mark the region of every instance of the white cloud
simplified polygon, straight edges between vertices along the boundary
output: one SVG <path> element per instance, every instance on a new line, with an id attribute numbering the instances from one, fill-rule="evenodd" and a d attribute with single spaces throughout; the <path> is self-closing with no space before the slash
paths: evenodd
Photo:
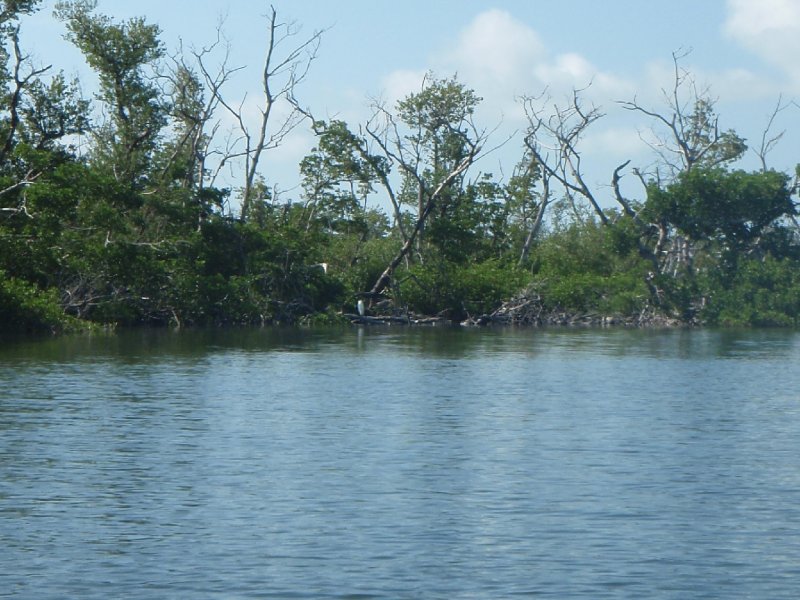
<path id="1" fill-rule="evenodd" d="M 531 76 L 536 63 L 546 58 L 546 51 L 537 33 L 531 28 L 514 18 L 507 12 L 495 9 L 480 13 L 460 35 L 453 51 L 445 57 L 445 61 L 456 65 L 460 73 L 483 82 L 508 87 L 518 86 Z"/>
<path id="2" fill-rule="evenodd" d="M 554 57 L 548 52 L 535 29 L 504 11 L 493 9 L 478 14 L 459 36 L 452 50 L 441 55 L 437 61 L 444 69 L 456 72 L 490 102 L 503 98 L 512 98 L 525 94 L 537 95 L 546 88 L 555 95 L 568 92 L 574 88 L 583 88 L 591 83 L 591 95 L 610 94 L 624 95 L 632 88 L 628 83 L 609 73 L 604 72 L 578 53 L 567 53 Z"/>
<path id="3" fill-rule="evenodd" d="M 728 0 L 727 6 L 728 14 L 723 30 L 727 35 L 755 53 L 769 63 L 785 72 L 795 89 L 800 89 L 800 29 L 800 3 L 796 0 Z"/>
<path id="4" fill-rule="evenodd" d="M 753 37 L 761 39 L 766 35 L 770 36 L 784 32 L 797 31 L 800 26 L 800 4 L 795 0 L 759 0 L 755 2 L 751 0 L 728 0 L 728 8 L 729 14 L 725 27 L 730 34 L 741 37 Z"/>

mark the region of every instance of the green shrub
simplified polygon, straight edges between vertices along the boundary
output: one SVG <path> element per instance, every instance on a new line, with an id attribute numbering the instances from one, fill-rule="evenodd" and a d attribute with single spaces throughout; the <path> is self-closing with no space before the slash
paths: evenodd
<path id="1" fill-rule="evenodd" d="M 640 312 L 650 298 L 650 291 L 646 283 L 646 276 L 651 267 L 638 253 L 637 233 L 628 220 L 623 220 L 607 227 L 591 221 L 573 224 L 548 236 L 537 246 L 533 255 L 536 286 L 547 310 L 583 313 L 596 313 L 627 316 Z"/>
<path id="2" fill-rule="evenodd" d="M 800 322 L 800 264 L 790 259 L 776 259 L 768 256 L 762 260 L 752 259 L 740 262 L 736 271 L 730 279 L 712 276 L 708 278 L 708 303 L 701 314 L 706 323 L 730 326 L 797 326 Z"/>
<path id="3" fill-rule="evenodd" d="M 65 315 L 59 303 L 58 295 L 56 290 L 41 290 L 36 286 L 23 280 L 8 277 L 0 270 L 0 333 L 14 333 L 44 331 L 50 331 L 54 332 L 77 328 L 77 322 Z"/>
<path id="4" fill-rule="evenodd" d="M 405 274 L 399 274 L 399 301 L 406 304 L 412 312 L 431 315 L 444 314 L 454 320 L 461 320 L 468 317 L 489 313 L 497 308 L 506 300 L 524 288 L 530 277 L 526 272 L 513 265 L 493 259 L 460 266 L 445 262 L 414 266 Z"/>

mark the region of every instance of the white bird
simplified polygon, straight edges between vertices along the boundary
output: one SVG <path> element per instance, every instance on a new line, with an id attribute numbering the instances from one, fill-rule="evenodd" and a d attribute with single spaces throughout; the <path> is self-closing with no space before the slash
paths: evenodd
<path id="1" fill-rule="evenodd" d="M 358 314 L 363 317 L 365 314 L 365 307 L 363 299 L 359 299 L 357 303 L 357 306 Z"/>

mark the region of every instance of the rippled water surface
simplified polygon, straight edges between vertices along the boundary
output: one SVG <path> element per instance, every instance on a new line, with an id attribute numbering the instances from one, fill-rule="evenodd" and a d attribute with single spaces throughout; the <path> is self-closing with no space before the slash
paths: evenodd
<path id="1" fill-rule="evenodd" d="M 29 598 L 551 598 L 800 598 L 800 335 L 788 332 L 348 329 L 301 331 L 134 332 L 105 337 L 3 342 L 0 346 L 0 597 Z"/>

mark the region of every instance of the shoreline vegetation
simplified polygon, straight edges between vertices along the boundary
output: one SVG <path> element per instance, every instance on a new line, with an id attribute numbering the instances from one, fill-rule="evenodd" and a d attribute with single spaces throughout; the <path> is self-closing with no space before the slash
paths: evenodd
<path id="1" fill-rule="evenodd" d="M 523 293 L 501 304 L 498 308 L 490 313 L 468 316 L 459 322 L 455 322 L 444 316 L 433 316 L 410 313 L 366 315 L 346 313 L 341 316 L 353 325 L 421 325 L 425 326 L 446 325 L 459 325 L 463 327 L 508 326 L 537 327 L 612 327 L 661 328 L 687 327 L 695 324 L 668 317 L 646 309 L 635 315 L 612 315 L 590 312 L 548 311 L 537 293 Z"/>
<path id="2" fill-rule="evenodd" d="M 503 176 L 481 171 L 475 162 L 497 144 L 489 138 L 492 125 L 475 122 L 481 96 L 458 78 L 427 74 L 419 90 L 393 105 L 374 101 L 370 118 L 360 123 L 318 118 L 302 101 L 302 82 L 310 77 L 326 31 L 303 37 L 272 10 L 266 19 L 261 105 L 232 96 L 228 84 L 237 67 L 226 63 L 226 48 L 217 41 L 197 50 L 164 48 L 158 26 L 140 18 L 123 21 L 98 13 L 92 0 L 58 1 L 53 16 L 96 74 L 99 86 L 91 100 L 83 95 L 80 83 L 32 61 L 19 40 L 27 17 L 41 8 L 38 0 L 3 2 L 0 24 L 0 333 L 82 331 L 142 326 L 175 327 L 319 323 L 673 327 L 714 325 L 797 327 L 800 322 L 800 227 L 797 208 L 799 174 L 772 170 L 768 154 L 783 135 L 775 129 L 783 115 L 798 113 L 798 102 L 780 99 L 757 148 L 720 122 L 713 95 L 684 68 L 686 54 L 673 54 L 674 80 L 661 105 L 621 99 L 614 109 L 632 112 L 657 142 L 646 164 L 621 163 L 598 190 L 587 184 L 580 141 L 605 117 L 580 88 L 560 104 L 537 89 L 518 100 L 528 123 L 517 143 L 519 160 Z M 267 158 L 302 127 L 314 134 L 315 145 L 300 162 L 301 186 L 290 198 L 272 179 Z M 746 152 L 756 152 L 762 167 L 751 172 L 737 167 Z M 231 172 L 236 185 L 222 184 L 221 171 Z"/>

